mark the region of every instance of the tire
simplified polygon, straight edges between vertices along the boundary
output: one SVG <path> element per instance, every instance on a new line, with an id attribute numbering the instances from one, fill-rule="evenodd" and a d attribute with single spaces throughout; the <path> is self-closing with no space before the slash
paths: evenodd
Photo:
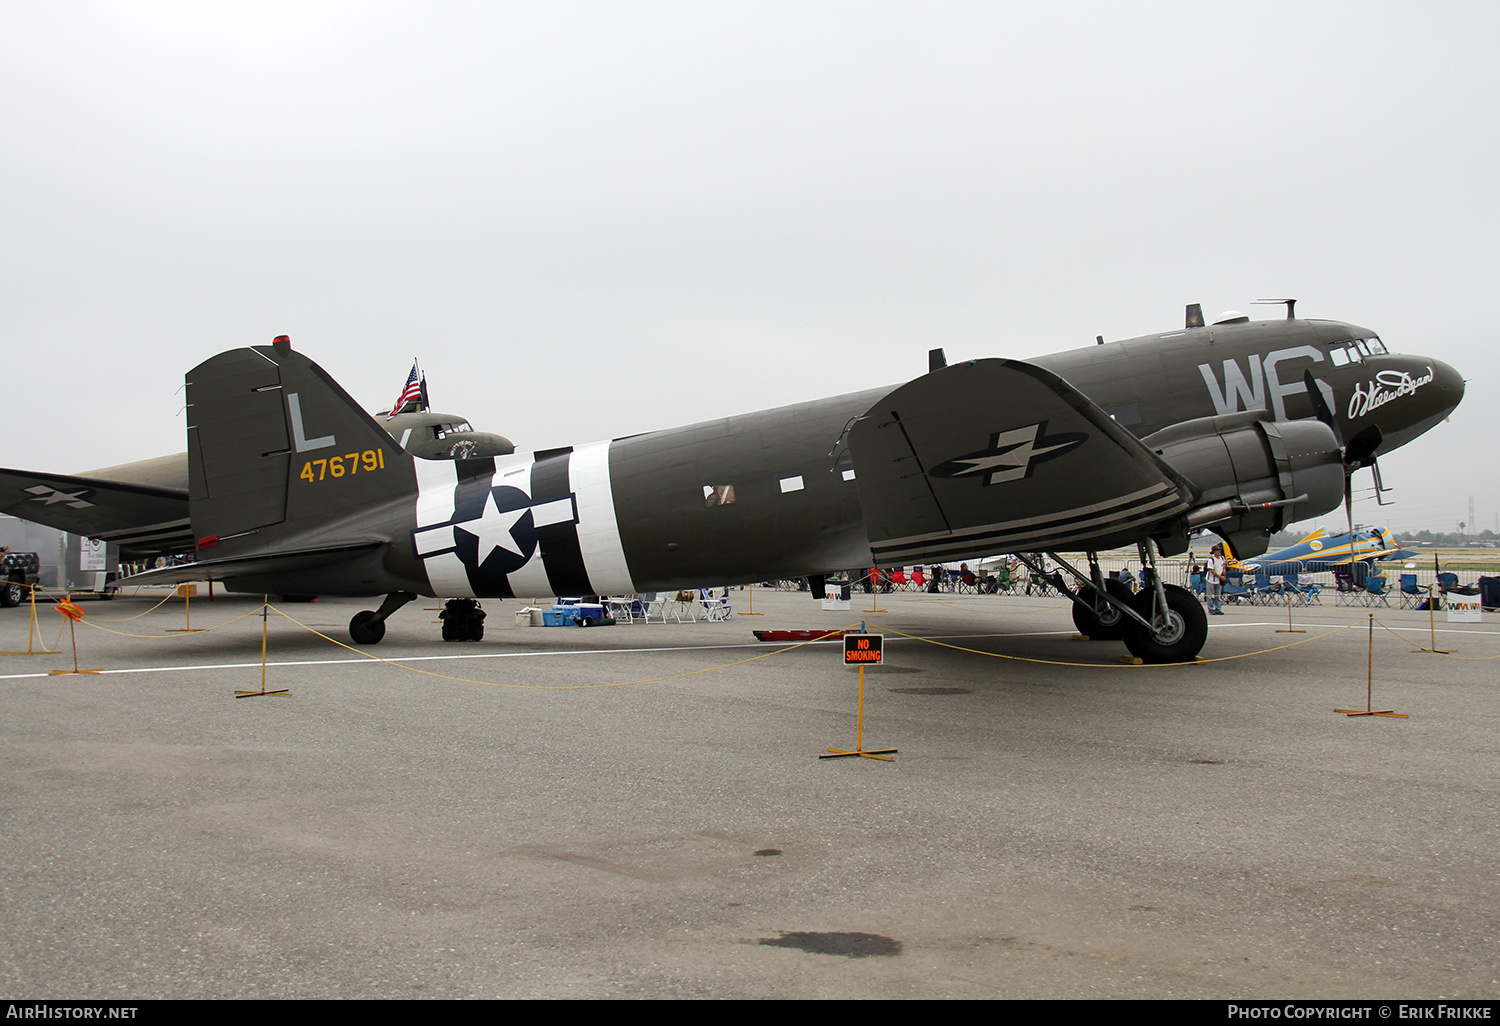
<path id="1" fill-rule="evenodd" d="M 444 621 L 442 629 L 442 640 L 446 642 L 475 642 L 483 640 L 484 628 L 482 620 L 471 618 L 455 618 Z"/>
<path id="2" fill-rule="evenodd" d="M 0 607 L 11 608 L 20 605 L 24 598 L 24 588 L 19 584 L 11 581 L 7 581 L 0 585 Z"/>
<path id="3" fill-rule="evenodd" d="M 486 614 L 477 601 L 470 599 L 449 599 L 438 617 L 442 622 L 442 639 L 446 642 L 476 642 L 482 640 L 484 633 L 484 622 Z"/>
<path id="4" fill-rule="evenodd" d="M 1207 639 L 1207 619 L 1203 607 L 1190 592 L 1178 586 L 1164 585 L 1168 625 L 1161 633 L 1155 632 L 1130 619 L 1123 620 L 1124 638 L 1127 650 L 1147 663 L 1191 662 L 1201 650 Z M 1132 608 L 1147 620 L 1152 619 L 1153 593 L 1150 588 L 1141 590 L 1131 601 Z"/>
<path id="5" fill-rule="evenodd" d="M 1107 607 L 1103 616 L 1097 615 L 1093 610 L 1075 602 L 1072 607 L 1073 622 L 1080 633 L 1092 640 L 1121 640 L 1124 636 L 1125 615 L 1113 607 Z M 1107 594 L 1127 603 L 1133 602 L 1133 595 L 1126 583 L 1109 578 L 1105 583 Z M 1086 586 L 1080 590 L 1080 596 L 1086 601 L 1092 601 L 1094 590 L 1092 586 Z"/>
<path id="6" fill-rule="evenodd" d="M 385 622 L 378 618 L 378 614 L 374 611 L 366 610 L 358 613 L 352 618 L 349 624 L 349 633 L 355 644 L 372 645 L 379 643 L 385 634 Z"/>

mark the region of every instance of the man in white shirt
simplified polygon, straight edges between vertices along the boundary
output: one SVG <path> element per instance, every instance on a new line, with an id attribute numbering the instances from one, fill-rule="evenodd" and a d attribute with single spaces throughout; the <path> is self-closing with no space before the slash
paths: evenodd
<path id="1" fill-rule="evenodd" d="M 1221 598 L 1224 584 L 1227 579 L 1227 564 L 1222 543 L 1213 545 L 1208 561 L 1205 574 L 1205 586 L 1208 611 L 1210 615 L 1222 615 Z"/>

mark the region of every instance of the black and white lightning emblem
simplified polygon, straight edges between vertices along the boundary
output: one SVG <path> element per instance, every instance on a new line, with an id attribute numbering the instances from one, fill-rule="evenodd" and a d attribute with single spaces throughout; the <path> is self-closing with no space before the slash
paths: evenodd
<path id="1" fill-rule="evenodd" d="M 1083 433 L 1046 434 L 1046 421 L 994 433 L 988 448 L 953 458 L 933 468 L 929 473 L 932 477 L 946 478 L 979 477 L 985 486 L 1015 481 L 1030 477 L 1036 465 L 1061 456 L 1082 444 L 1089 436 Z"/>

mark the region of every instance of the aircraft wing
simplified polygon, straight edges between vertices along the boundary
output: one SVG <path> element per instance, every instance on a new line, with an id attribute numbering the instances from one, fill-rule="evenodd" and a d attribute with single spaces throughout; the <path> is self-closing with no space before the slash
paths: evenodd
<path id="1" fill-rule="evenodd" d="M 0 512 L 74 534 L 108 541 L 139 554 L 153 555 L 184 551 L 194 546 L 189 518 L 187 489 L 0 468 Z"/>
<path id="2" fill-rule="evenodd" d="M 1019 360 L 987 359 L 958 364 L 924 375 L 890 392 L 853 425 L 847 436 L 872 552 L 881 566 L 936 562 L 1007 552 L 1110 548 L 1144 539 L 1156 525 L 1187 510 L 1195 496 L 1179 474 L 1081 393 L 1051 371 Z"/>
<path id="3" fill-rule="evenodd" d="M 344 544 L 263 554 L 204 560 L 151 570 L 115 581 L 115 586 L 195 582 L 264 575 L 289 573 L 326 567 L 351 559 L 380 547 L 384 542 L 377 540 L 363 540 Z"/>

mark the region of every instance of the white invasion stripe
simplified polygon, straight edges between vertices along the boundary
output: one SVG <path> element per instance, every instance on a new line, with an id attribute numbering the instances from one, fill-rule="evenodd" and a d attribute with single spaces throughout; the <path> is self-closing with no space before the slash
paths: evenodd
<path id="1" fill-rule="evenodd" d="M 539 544 L 537 549 L 525 565 L 509 574 L 506 580 L 513 594 L 522 598 L 551 596 L 553 592 L 547 575 Z"/>
<path id="2" fill-rule="evenodd" d="M 425 558 L 431 553 L 454 548 L 455 540 L 452 525 L 443 525 L 434 528 L 417 530 L 414 534 L 414 546 L 418 557 Z"/>
<path id="3" fill-rule="evenodd" d="M 416 525 L 418 529 L 446 522 L 452 518 L 457 481 L 456 465 L 453 461 L 414 459 L 418 490 L 415 512 Z M 455 554 L 449 553 L 428 558 L 423 561 L 433 594 L 437 597 L 472 597 L 473 593 L 464 566 Z M 442 535 L 442 531 L 434 531 L 431 535 Z"/>
<path id="4" fill-rule="evenodd" d="M 421 528 L 448 521 L 452 518 L 457 480 L 456 465 L 453 461 L 413 459 L 417 479 L 418 495 L 415 513 L 417 527 Z"/>
<path id="5" fill-rule="evenodd" d="M 464 597 L 475 597 L 464 565 L 455 552 L 449 552 L 429 557 L 424 561 L 435 596 L 441 598 Z"/>
<path id="6" fill-rule="evenodd" d="M 570 487 L 577 497 L 579 525 L 578 534 L 581 552 L 590 582 L 600 594 L 632 594 L 636 591 L 625 557 L 615 514 L 609 471 L 610 441 L 592 443 L 576 448 L 570 458 Z"/>
<path id="7" fill-rule="evenodd" d="M 531 507 L 534 527 L 541 528 L 563 523 L 572 523 L 576 519 L 573 502 L 570 497 L 564 497 L 539 504 Z"/>
<path id="8" fill-rule="evenodd" d="M 513 594 L 518 597 L 543 597 L 553 595 L 547 575 L 539 544 L 526 564 L 507 575 L 507 582 Z M 528 453 L 509 458 L 510 462 L 498 461 L 493 484 L 516 487 L 530 496 L 532 489 L 532 473 L 535 462 L 534 454 Z M 544 510 L 552 510 L 560 501 L 567 506 L 567 520 L 572 518 L 572 504 L 565 499 L 532 506 L 533 527 L 543 526 Z"/>

